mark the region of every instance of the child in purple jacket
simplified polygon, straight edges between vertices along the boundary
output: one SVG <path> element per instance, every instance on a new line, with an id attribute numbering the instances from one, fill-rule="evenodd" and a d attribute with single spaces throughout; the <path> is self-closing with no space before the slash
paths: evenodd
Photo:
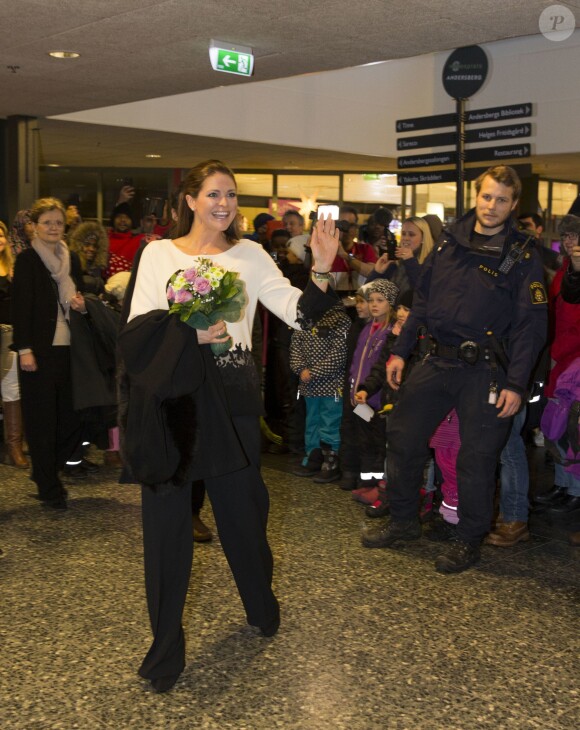
<path id="1" fill-rule="evenodd" d="M 378 279 L 367 286 L 369 309 L 372 319 L 364 328 L 359 336 L 350 369 L 349 394 L 350 404 L 353 409 L 358 405 L 355 397 L 360 385 L 364 382 L 378 358 L 392 329 L 392 315 L 398 292 L 397 287 L 390 280 Z M 376 413 L 380 408 L 380 392 L 368 398 L 367 405 L 376 410 L 369 421 L 355 415 L 355 436 L 360 458 L 360 487 L 372 490 L 384 474 L 385 444 L 384 423 Z"/>

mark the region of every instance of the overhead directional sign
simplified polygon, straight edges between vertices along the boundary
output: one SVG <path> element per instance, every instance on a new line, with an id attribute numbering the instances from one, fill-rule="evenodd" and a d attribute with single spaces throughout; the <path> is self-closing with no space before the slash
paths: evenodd
<path id="1" fill-rule="evenodd" d="M 446 146 L 455 144 L 456 138 L 456 132 L 445 132 L 428 135 L 424 135 L 413 137 L 402 137 L 397 140 L 397 150 L 417 149 L 429 147 L 435 147 Z"/>
<path id="2" fill-rule="evenodd" d="M 520 158 L 528 158 L 531 154 L 531 146 L 528 144 L 512 145 L 499 147 L 475 149 L 466 151 L 466 161 L 468 162 L 487 161 L 485 160 L 493 161 Z"/>
<path id="3" fill-rule="evenodd" d="M 508 125 L 497 127 L 489 127 L 467 130 L 465 135 L 467 143 L 484 142 L 529 137 L 532 133 L 532 126 L 528 123 L 522 124 Z"/>
<path id="4" fill-rule="evenodd" d="M 465 112 L 465 124 L 473 124 L 497 121 L 508 121 L 513 119 L 529 117 L 533 115 L 533 107 L 532 102 L 519 104 L 475 110 Z M 453 113 L 414 118 L 396 121 L 396 132 L 400 133 L 433 129 L 445 127 L 455 126 L 457 122 L 457 115 Z"/>
<path id="5" fill-rule="evenodd" d="M 453 126 L 456 124 L 457 117 L 455 113 L 444 114 L 401 120 L 397 120 L 396 125 L 396 132 L 401 133 L 403 132 L 416 131 Z"/>
<path id="6" fill-rule="evenodd" d="M 415 172 L 399 173 L 397 176 L 397 184 L 400 186 L 404 185 L 425 184 L 456 182 L 456 169 L 428 172 Z M 481 174 L 486 171 L 489 167 L 478 167 L 474 168 L 465 168 L 465 180 L 469 181 L 474 180 Z M 521 178 L 530 176 L 532 173 L 532 165 L 528 164 L 516 165 L 511 166 Z"/>
<path id="7" fill-rule="evenodd" d="M 419 172 L 398 174 L 397 179 L 397 184 L 400 186 L 405 185 L 424 184 L 428 184 L 444 182 L 454 182 L 456 179 L 456 173 L 455 169 L 446 170 L 433 172 Z"/>
<path id="8" fill-rule="evenodd" d="M 467 124 L 488 122 L 491 121 L 505 121 L 517 118 L 524 118 L 532 116 L 533 112 L 533 107 L 531 102 L 527 103 L 506 106 L 475 110 L 470 111 L 465 114 Z"/>
<path id="9" fill-rule="evenodd" d="M 455 152 L 442 152 L 430 154 L 399 157 L 397 157 L 398 169 L 405 169 L 419 167 L 425 167 L 456 164 L 457 156 Z"/>
<path id="10" fill-rule="evenodd" d="M 487 142 L 528 137 L 532 134 L 531 124 L 525 123 L 517 125 L 508 125 L 497 127 L 489 127 L 467 130 L 465 134 L 466 143 Z M 430 135 L 425 135 L 410 137 L 402 137 L 397 140 L 397 150 L 401 151 L 405 150 L 448 146 L 456 144 L 456 132 L 444 132 Z"/>
<path id="11" fill-rule="evenodd" d="M 235 46 L 218 41 L 212 40 L 210 45 L 209 52 L 211 63 L 213 70 L 247 76 L 252 76 L 254 65 L 254 58 L 251 47 L 239 46 Z"/>

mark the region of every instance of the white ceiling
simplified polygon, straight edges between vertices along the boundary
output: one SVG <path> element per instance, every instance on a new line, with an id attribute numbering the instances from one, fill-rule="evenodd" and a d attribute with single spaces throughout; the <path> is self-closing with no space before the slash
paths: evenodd
<path id="1" fill-rule="evenodd" d="M 27 115 L 39 118 L 42 163 L 58 162 L 73 166 L 94 166 L 96 150 L 100 166 L 143 166 L 144 153 L 162 153 L 162 167 L 184 166 L 217 152 L 237 168 L 272 168 L 343 169 L 377 171 L 394 168 L 392 160 L 322 151 L 75 124 L 43 119 L 52 115 L 211 88 L 347 67 L 538 33 L 538 19 L 548 0 L 364 0 L 358 3 L 345 0 L 87 0 L 0 0 L 0 27 L 3 31 L 0 49 L 0 116 Z M 212 71 L 207 51 L 211 38 L 253 47 L 256 58 L 253 80 Z M 59 61 L 48 56 L 49 50 L 79 51 L 80 59 Z M 580 19 L 580 0 L 566 3 Z M 351 101 L 362 109 L 365 99 Z"/>

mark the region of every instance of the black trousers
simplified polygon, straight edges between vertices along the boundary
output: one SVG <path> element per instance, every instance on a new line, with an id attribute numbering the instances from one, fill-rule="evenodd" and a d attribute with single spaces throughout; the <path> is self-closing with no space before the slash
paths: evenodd
<path id="1" fill-rule="evenodd" d="M 356 447 L 358 451 L 360 463 L 360 472 L 364 473 L 383 474 L 384 470 L 386 449 L 386 429 L 385 420 L 381 418 L 375 413 L 370 421 L 366 421 L 353 413 L 354 423 L 356 438 Z"/>
<path id="2" fill-rule="evenodd" d="M 358 448 L 356 420 L 361 420 L 358 416 L 353 413 L 353 407 L 350 401 L 350 395 L 349 390 L 345 387 L 343 402 L 343 407 L 340 432 L 340 439 L 339 458 L 342 471 L 357 474 L 361 471 L 360 453 Z"/>
<path id="3" fill-rule="evenodd" d="M 192 494 L 191 505 L 193 514 L 199 515 L 204 503 L 205 499 L 205 489 L 204 482 L 201 480 L 192 482 Z"/>
<path id="4" fill-rule="evenodd" d="M 20 370 L 21 400 L 25 432 L 28 442 L 32 466 L 32 478 L 37 485 L 40 499 L 47 501 L 58 499 L 63 496 L 63 488 L 58 474 L 70 457 L 81 444 L 82 424 L 79 414 L 74 411 L 70 367 L 70 347 L 54 346 L 48 355 L 36 356 L 38 369 L 33 372 Z"/>
<path id="5" fill-rule="evenodd" d="M 190 577 L 193 551 L 192 514 L 192 492 L 190 485 L 171 493 L 159 494 L 147 487 L 142 487 L 142 506 L 146 594 L 154 640 L 139 670 L 141 676 L 150 679 L 180 674 L 185 664 L 185 639 L 181 621 Z M 220 539 L 244 606 L 248 623 L 258 626 L 268 624 L 278 613 L 278 604 L 272 590 L 273 561 L 266 533 L 269 504 L 269 495 L 260 473 L 260 432 L 258 420 L 255 416 L 233 416 L 233 422 L 250 465 L 242 470 L 219 477 L 204 479 L 205 487 L 211 502 Z"/>
<path id="6" fill-rule="evenodd" d="M 457 473 L 459 504 L 458 536 L 462 540 L 475 546 L 479 544 L 490 528 L 493 512 L 493 501 L 496 484 L 495 474 L 499 455 L 507 440 L 512 418 L 498 418 L 496 406 L 488 403 L 489 388 L 492 378 L 490 368 L 484 364 L 472 366 L 459 363 L 450 365 L 437 360 L 428 360 L 423 364 L 415 367 L 401 388 L 399 401 L 388 420 L 387 433 L 387 482 L 389 493 L 391 514 L 394 521 L 417 520 L 419 507 L 419 492 L 422 481 L 424 465 L 428 454 L 428 440 L 445 415 L 455 406 L 459 417 L 461 444 L 457 461 Z M 503 387 L 505 377 L 500 369 L 497 375 L 498 391 Z"/>

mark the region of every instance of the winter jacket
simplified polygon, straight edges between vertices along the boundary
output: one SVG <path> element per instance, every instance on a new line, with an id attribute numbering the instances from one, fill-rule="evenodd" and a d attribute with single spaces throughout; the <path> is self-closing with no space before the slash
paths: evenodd
<path id="1" fill-rule="evenodd" d="M 305 397 L 341 397 L 343 386 L 347 352 L 346 338 L 351 322 L 342 305 L 338 304 L 326 312 L 320 319 L 315 326 L 307 330 L 295 330 L 292 334 L 290 349 L 290 367 L 298 377 L 305 368 L 311 372 L 311 381 L 299 383 L 299 393 Z"/>
<path id="2" fill-rule="evenodd" d="M 559 377 L 570 364 L 580 353 L 580 304 L 567 302 L 563 297 L 562 286 L 570 265 L 569 259 L 565 258 L 562 268 L 556 273 L 549 292 L 550 314 L 552 329 L 552 339 L 550 347 L 550 355 L 554 364 L 550 373 L 545 392 L 546 397 L 552 397 Z"/>
<path id="3" fill-rule="evenodd" d="M 371 321 L 365 327 L 359 336 L 350 369 L 350 396 L 351 404 L 355 405 L 354 396 L 371 372 L 372 367 L 379 359 L 382 350 L 392 330 L 391 325 L 374 328 Z M 366 401 L 375 411 L 380 405 L 380 394 L 378 392 Z"/>
<path id="4" fill-rule="evenodd" d="M 486 252 L 481 252 L 473 243 L 475 212 L 471 211 L 444 231 L 436 246 L 423 263 L 421 275 L 415 289 L 412 312 L 392 352 L 406 360 L 416 345 L 417 329 L 424 325 L 428 332 L 439 344 L 456 348 L 467 339 L 484 345 L 490 331 L 506 346 L 509 361 L 506 388 L 521 394 L 526 390 L 531 372 L 546 339 L 547 323 L 547 303 L 541 259 L 533 247 L 527 249 L 521 258 L 506 275 L 499 270 L 500 262 L 507 254 L 513 244 L 523 245 L 527 238 L 510 221 L 506 221 L 503 230 L 494 235 Z"/>

